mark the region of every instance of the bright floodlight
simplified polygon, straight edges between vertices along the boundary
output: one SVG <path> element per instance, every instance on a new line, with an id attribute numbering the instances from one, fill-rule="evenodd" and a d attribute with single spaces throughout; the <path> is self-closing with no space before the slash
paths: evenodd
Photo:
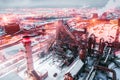
<path id="1" fill-rule="evenodd" d="M 7 22 L 8 21 L 7 17 L 3 16 L 3 18 L 2 18 L 4 22 Z"/>
<path id="2" fill-rule="evenodd" d="M 9 23 L 9 19 L 7 17 L 3 16 L 2 18 L 2 22 L 5 24 Z"/>

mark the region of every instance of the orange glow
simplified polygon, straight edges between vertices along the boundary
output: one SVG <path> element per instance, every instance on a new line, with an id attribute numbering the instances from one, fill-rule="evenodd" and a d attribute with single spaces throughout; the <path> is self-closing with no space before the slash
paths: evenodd
<path id="1" fill-rule="evenodd" d="M 98 42 L 99 42 L 100 38 L 104 38 L 105 41 L 110 41 L 110 39 L 112 43 L 115 39 L 116 33 L 116 31 L 118 26 L 115 24 L 98 24 L 94 26 L 89 28 L 88 30 L 89 34 L 95 33 L 95 35 L 97 38 L 96 37 L 97 41 Z"/>
<path id="2" fill-rule="evenodd" d="M 110 23 L 113 24 L 118 24 L 118 20 L 110 20 Z"/>
<path id="3" fill-rule="evenodd" d="M 96 23 L 97 20 L 96 19 L 92 19 L 91 21 L 92 23 Z"/>

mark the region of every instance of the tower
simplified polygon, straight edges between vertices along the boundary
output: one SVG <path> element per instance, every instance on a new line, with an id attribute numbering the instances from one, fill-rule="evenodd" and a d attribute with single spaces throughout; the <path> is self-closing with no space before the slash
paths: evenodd
<path id="1" fill-rule="evenodd" d="M 26 54 L 27 66 L 27 71 L 28 79 L 37 80 L 41 80 L 39 76 L 35 70 L 34 69 L 33 64 L 32 51 L 31 43 L 30 36 L 23 36 L 23 44 L 26 50 Z"/>

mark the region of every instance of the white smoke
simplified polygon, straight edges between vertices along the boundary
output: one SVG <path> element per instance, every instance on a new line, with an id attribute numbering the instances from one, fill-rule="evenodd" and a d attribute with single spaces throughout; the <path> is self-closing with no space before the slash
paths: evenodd
<path id="1" fill-rule="evenodd" d="M 120 0 L 109 0 L 107 4 L 101 9 L 98 10 L 98 15 L 101 15 L 105 12 L 111 9 L 114 9 L 120 7 Z"/>

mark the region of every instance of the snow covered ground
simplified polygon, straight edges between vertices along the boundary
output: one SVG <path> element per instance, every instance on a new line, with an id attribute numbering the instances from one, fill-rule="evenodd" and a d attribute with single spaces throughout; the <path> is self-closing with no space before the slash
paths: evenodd
<path id="1" fill-rule="evenodd" d="M 6 58 L 7 59 L 16 54 L 19 52 L 21 51 L 19 50 L 24 50 L 24 47 L 22 43 L 18 43 L 20 44 L 17 44 L 7 48 L 1 50 L 1 52 L 3 52 Z"/>

